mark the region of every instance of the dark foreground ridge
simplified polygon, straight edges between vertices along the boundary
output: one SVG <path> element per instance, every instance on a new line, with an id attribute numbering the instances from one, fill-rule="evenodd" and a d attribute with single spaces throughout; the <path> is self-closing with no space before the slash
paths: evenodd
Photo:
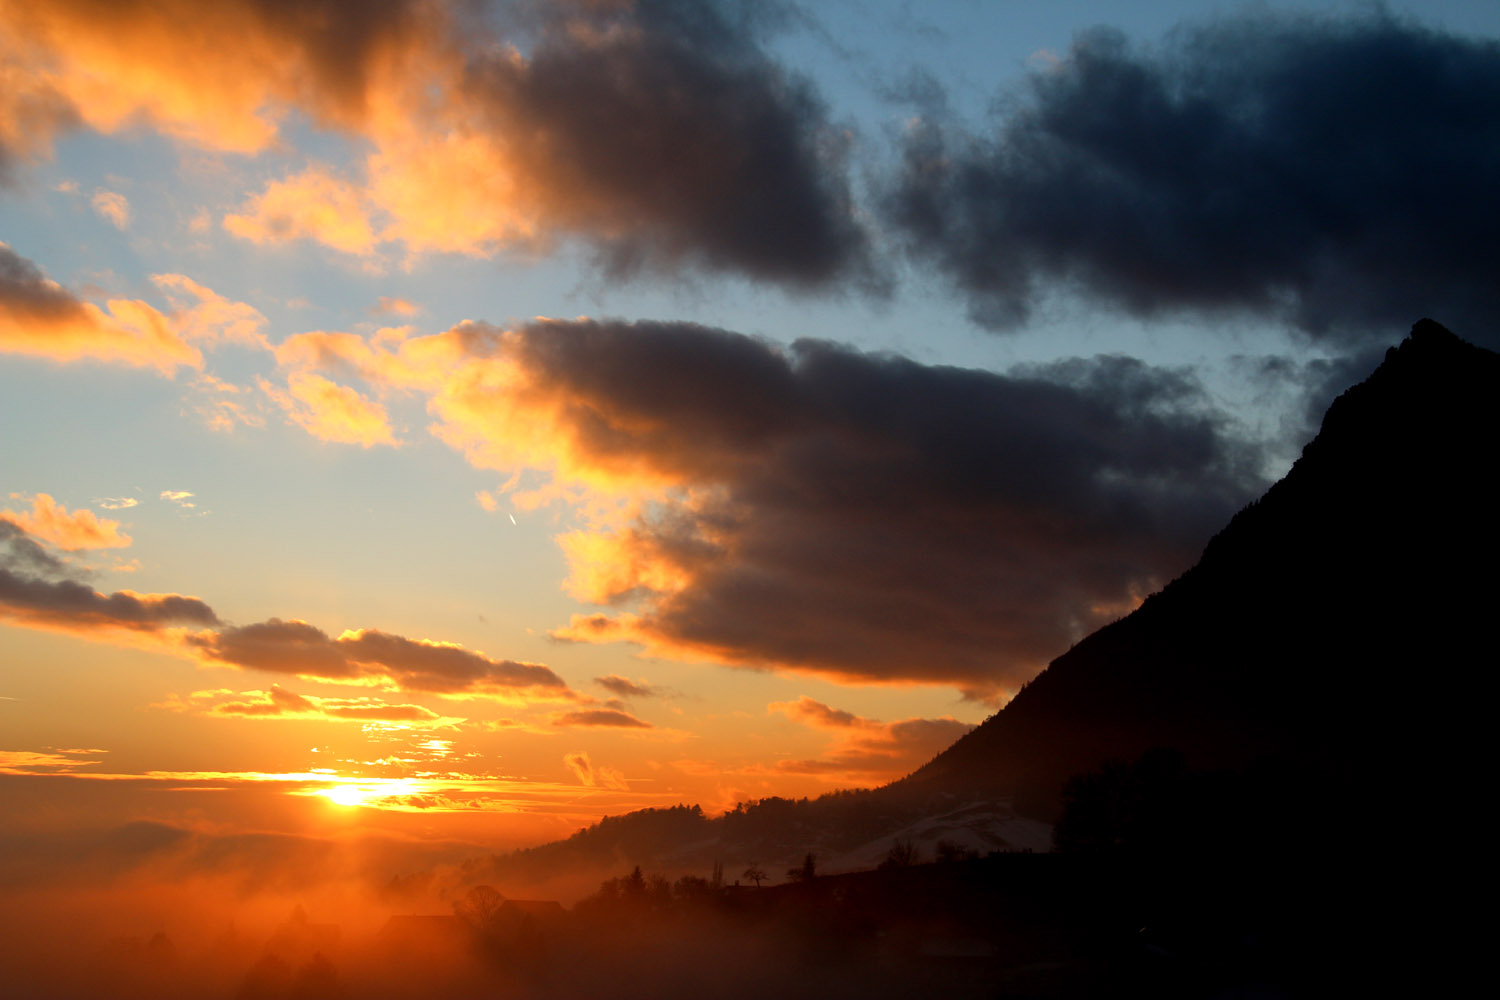
<path id="1" fill-rule="evenodd" d="M 1197 564 L 1122 620 L 1093 633 L 1051 664 L 1003 710 L 911 776 L 882 789 L 803 803 L 769 800 L 716 821 L 684 810 L 685 838 L 730 858 L 750 847 L 764 859 L 788 848 L 787 830 L 813 849 L 1004 804 L 1024 815 L 1056 822 L 1056 854 L 1038 867 L 1017 854 L 974 859 L 929 878 L 889 871 L 818 879 L 821 921 L 831 928 L 861 913 L 873 943 L 900 936 L 890 914 L 911 914 L 919 884 L 929 914 L 955 941 L 980 939 L 990 950 L 964 988 L 948 983 L 950 995 L 988 995 L 1003 984 L 1014 995 L 1214 995 L 1225 989 L 1261 989 L 1265 995 L 1334 995 L 1375 986 L 1440 991 L 1479 952 L 1476 933 L 1451 906 L 1452 894 L 1477 876 L 1480 790 L 1489 787 L 1488 712 L 1500 529 L 1491 474 L 1500 452 L 1500 355 L 1469 345 L 1435 322 L 1424 319 L 1366 380 L 1339 396 L 1293 469 L 1212 539 Z M 803 884 L 761 899 L 777 926 L 804 926 Z M 837 995 L 885 995 L 876 979 L 846 971 Z M 670 870 L 671 843 L 656 841 L 655 864 Z M 652 844 L 629 853 L 649 866 Z M 1028 968 L 1029 983 L 1005 978 Z M 605 835 L 605 824 L 574 841 Z M 622 816 L 618 835 L 638 825 Z"/>
<path id="2" fill-rule="evenodd" d="M 1152 748 L 1173 747 L 1191 769 L 1285 768 L 1341 799 L 1332 816 L 1364 794 L 1401 801 L 1403 807 L 1449 815 L 1469 800 L 1483 759 L 1481 692 L 1488 689 L 1500 517 L 1491 478 L 1500 448 L 1500 355 L 1472 346 L 1431 320 L 1421 320 L 1368 379 L 1344 392 L 1328 410 L 1319 433 L 1286 476 L 1210 541 L 1199 563 L 1127 617 L 1092 634 L 1056 660 L 999 713 L 891 790 L 910 795 L 1014 794 L 1020 811 L 1052 820 L 1062 815 L 1066 779 L 1113 761 L 1132 761 Z"/>
<path id="3" fill-rule="evenodd" d="M 572 839 L 497 860 L 483 872 L 498 880 L 599 860 L 692 871 L 719 857 L 790 861 L 809 849 L 842 869 L 871 846 L 875 862 L 894 836 L 940 838 L 986 826 L 969 845 L 982 850 L 1047 849 L 1014 815 L 1056 823 L 1064 814 L 1069 779 L 1158 750 L 1170 750 L 1176 770 L 1234 774 L 1256 787 L 1253 815 L 1221 818 L 1241 832 L 1284 818 L 1306 837 L 1336 843 L 1366 839 L 1369 804 L 1389 800 L 1424 814 L 1449 815 L 1471 808 L 1484 761 L 1486 666 L 1494 661 L 1488 625 L 1497 597 L 1493 567 L 1500 563 L 1500 514 L 1488 476 L 1500 450 L 1500 355 L 1466 343 L 1432 320 L 1422 320 L 1369 377 L 1341 394 L 1290 472 L 1213 537 L 1197 564 L 1125 618 L 1090 635 L 1056 660 L 997 714 L 909 777 L 873 792 L 842 792 L 814 801 L 762 800 L 715 820 L 686 807 L 611 818 Z"/>

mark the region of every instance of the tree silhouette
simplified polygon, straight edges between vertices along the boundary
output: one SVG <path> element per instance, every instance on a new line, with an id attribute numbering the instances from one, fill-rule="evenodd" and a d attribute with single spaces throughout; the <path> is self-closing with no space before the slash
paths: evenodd
<path id="1" fill-rule="evenodd" d="M 744 872 L 742 876 L 745 880 L 752 881 L 758 889 L 763 881 L 767 881 L 770 877 L 768 873 L 753 862 Z"/>
<path id="2" fill-rule="evenodd" d="M 454 913 L 475 929 L 482 931 L 490 929 L 498 919 L 505 897 L 490 885 L 479 885 L 473 887 L 461 898 L 453 903 Z"/>
<path id="3" fill-rule="evenodd" d="M 652 907 L 659 910 L 669 909 L 672 901 L 671 883 L 667 878 L 659 873 L 654 873 L 645 880 L 644 899 Z"/>
<path id="4" fill-rule="evenodd" d="M 701 903 L 715 898 L 719 893 L 721 887 L 714 885 L 710 880 L 700 876 L 683 875 L 672 885 L 672 896 L 675 901 L 692 904 Z"/>
<path id="5" fill-rule="evenodd" d="M 941 863 L 949 863 L 971 859 L 979 856 L 977 851 L 958 842 L 946 839 L 939 839 L 935 846 L 935 852 L 936 860 Z"/>
<path id="6" fill-rule="evenodd" d="M 816 878 L 816 855 L 809 851 L 800 866 L 788 869 L 787 876 L 788 881 L 808 882 Z"/>
<path id="7" fill-rule="evenodd" d="M 914 842 L 908 838 L 896 838 L 893 842 L 884 859 L 878 866 L 878 870 L 888 870 L 898 868 L 904 868 L 916 864 L 918 857 L 918 850 Z"/>

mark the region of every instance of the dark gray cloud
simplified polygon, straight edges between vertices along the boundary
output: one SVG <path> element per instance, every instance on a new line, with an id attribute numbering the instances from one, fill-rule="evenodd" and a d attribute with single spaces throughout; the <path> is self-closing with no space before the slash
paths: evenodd
<path id="1" fill-rule="evenodd" d="M 560 713 L 552 717 L 552 724 L 558 726 L 571 726 L 622 728 L 652 728 L 650 724 L 619 709 L 584 709 Z"/>
<path id="2" fill-rule="evenodd" d="M 652 697 L 659 693 L 658 689 L 650 685 L 634 681 L 626 677 L 614 674 L 594 678 L 594 682 L 620 698 L 639 697 Z"/>
<path id="3" fill-rule="evenodd" d="M 260 111 L 273 104 L 295 104 L 325 124 L 352 125 L 367 115 L 374 69 L 401 44 L 436 31 L 447 23 L 440 5 L 426 0 L 385 0 L 377 5 L 357 0 L 224 0 L 208 5 L 193 0 L 49 0 L 45 3 L 13 3 L 0 8 L 0 32 L 21 42 L 0 55 L 0 186 L 14 183 L 23 165 L 46 159 L 58 138 L 91 122 L 90 108 L 78 102 L 76 71 L 92 76 L 130 62 L 147 68 L 158 95 L 180 88 L 204 98 L 203 119 L 225 119 Z M 213 99 L 230 75 L 235 79 L 239 108 L 214 107 Z M 143 74 L 116 87 L 115 99 L 127 103 L 140 100 Z M 161 109 L 139 105 L 133 120 L 151 123 Z M 212 134 L 215 121 L 193 122 Z M 218 49 L 224 58 L 203 58 L 203 53 Z"/>
<path id="4" fill-rule="evenodd" d="M 506 176 L 536 238 L 574 235 L 596 250 L 607 275 L 677 276 L 697 268 L 810 291 L 854 281 L 867 289 L 882 288 L 866 231 L 857 218 L 849 178 L 850 128 L 833 121 L 813 82 L 776 62 L 765 43 L 770 33 L 809 23 L 791 4 L 708 0 L 637 0 L 630 2 L 475 3 L 468 0 L 395 0 L 374 4 L 352 0 L 233 0 L 207 5 L 187 0 L 127 0 L 114 4 L 61 0 L 0 13 L 0 23 L 30 41 L 35 58 L 86 76 L 124 68 L 117 98 L 137 111 L 133 119 L 205 145 L 261 145 L 267 120 L 294 108 L 324 125 L 374 136 L 390 89 L 384 77 L 398 64 L 416 85 L 429 73 L 427 103 L 406 113 L 418 127 L 432 121 L 434 142 L 449 128 L 494 139 L 492 170 Z M 53 134 L 98 120 L 47 87 L 45 75 L 24 62 L 0 67 L 15 94 L 0 93 L 0 178 L 16 160 L 46 156 Z M 200 94 L 204 103 L 157 101 L 137 83 L 149 73 L 161 91 Z M 223 58 L 184 58 L 207 50 Z M 240 85 L 225 89 L 224 73 Z"/>
<path id="5" fill-rule="evenodd" d="M 39 322 L 50 325 L 58 322 L 82 318 L 84 314 L 83 303 L 71 293 L 46 277 L 33 262 L 17 254 L 7 245 L 0 243 L 0 337 L 4 336 L 4 326 L 29 322 Z"/>
<path id="6" fill-rule="evenodd" d="M 1480 341 L 1500 336 L 1500 248 L 1492 234 L 1500 203 L 1500 44 L 1432 31 L 1379 12 L 1350 20 L 1261 14 L 1180 29 L 1155 47 L 1135 46 L 1109 29 L 1083 32 L 1060 64 L 1034 73 L 988 135 L 967 134 L 940 115 L 926 117 L 905 139 L 903 170 L 883 206 L 916 255 L 933 263 L 963 291 L 978 322 L 1002 330 L 1025 322 L 1041 294 L 1077 291 L 1101 304 L 1146 317 L 1182 311 L 1246 313 L 1283 319 L 1312 336 L 1389 338 L 1421 315 L 1432 315 Z"/>
<path id="7" fill-rule="evenodd" d="M 873 282 L 867 238 L 854 216 L 845 163 L 847 141 L 831 122 L 813 84 L 774 63 L 760 43 L 768 20 L 785 19 L 774 5 L 746 5 L 688 0 L 643 0 L 629 5 L 570 2 L 541 8 L 524 61 L 503 54 L 471 59 L 468 86 L 500 134 L 513 138 L 514 153 L 542 191 L 558 226 L 579 233 L 600 248 L 606 269 L 619 277 L 643 270 L 677 274 L 685 264 L 811 290 L 851 276 Z"/>
<path id="8" fill-rule="evenodd" d="M 100 629 L 119 628 L 148 632 L 176 625 L 212 626 L 220 622 L 211 607 L 196 598 L 175 594 L 142 594 L 126 591 L 104 594 L 75 578 L 71 569 L 32 539 L 24 530 L 10 521 L 0 520 L 0 618 L 51 628 L 84 632 Z"/>
<path id="9" fill-rule="evenodd" d="M 1208 537 L 1257 487 L 1254 452 L 1232 436 L 1189 376 L 1121 357 L 1084 359 L 1007 375 L 925 365 L 815 341 L 800 341 L 788 351 L 736 334 L 686 324 L 538 323 L 502 340 L 471 339 L 471 350 L 503 351 L 520 366 L 528 394 L 548 407 L 535 419 L 557 425 L 572 444 L 572 464 L 601 472 L 648 468 L 693 490 L 691 500 L 665 499 L 617 535 L 609 553 L 611 590 L 589 596 L 618 609 L 578 618 L 557 636 L 586 641 L 629 639 L 742 665 L 786 665 L 863 679 L 956 682 L 979 691 L 1016 684 L 1085 633 L 1188 566 Z"/>
<path id="10" fill-rule="evenodd" d="M 492 658 L 452 644 L 424 642 L 371 629 L 346 632 L 335 639 L 309 623 L 276 619 L 189 637 L 188 645 L 209 660 L 270 672 L 338 680 L 366 677 L 387 677 L 403 690 L 443 694 L 480 694 L 540 690 L 561 696 L 572 695 L 565 682 L 546 666 Z"/>
<path id="11" fill-rule="evenodd" d="M 1267 427 L 1268 449 L 1292 459 L 1317 432 L 1326 412 L 1337 396 L 1362 380 L 1378 367 L 1388 347 L 1381 343 L 1363 347 L 1351 347 L 1344 352 L 1329 358 L 1299 359 L 1282 355 L 1256 356 L 1236 356 L 1230 359 L 1230 370 L 1234 378 L 1254 393 L 1250 402 L 1260 412 L 1280 415 L 1276 426 Z"/>
<path id="12" fill-rule="evenodd" d="M 227 702 L 214 706 L 212 711 L 217 714 L 238 715 L 254 717 L 269 717 L 290 714 L 316 714 L 318 708 L 305 697 L 273 685 L 270 691 L 262 699 Z"/>
<path id="13" fill-rule="evenodd" d="M 0 568 L 8 571 L 23 572 L 30 576 L 49 579 L 69 576 L 71 571 L 65 563 L 33 538 L 24 528 L 9 519 L 0 519 Z"/>
<path id="14" fill-rule="evenodd" d="M 781 760 L 776 763 L 776 771 L 806 774 L 902 774 L 916 768 L 975 727 L 951 718 L 928 719 L 912 718 L 890 723 L 867 719 L 804 696 L 794 703 L 774 703 L 768 707 L 795 720 L 837 735 L 841 741 L 818 758 Z"/>
<path id="15" fill-rule="evenodd" d="M 890 724 L 874 731 L 859 734 L 847 743 L 832 749 L 819 758 L 779 760 L 774 767 L 782 773 L 843 775 L 848 774 L 892 776 L 908 773 L 925 763 L 975 727 L 952 719 L 909 719 Z"/>
<path id="16" fill-rule="evenodd" d="M 403 690 L 439 694 L 513 694 L 528 692 L 568 700 L 578 697 L 557 674 L 543 665 L 491 658 L 452 643 L 421 641 L 372 629 L 347 631 L 335 638 L 305 621 L 273 619 L 244 626 L 224 625 L 209 605 L 196 598 L 175 594 L 101 593 L 77 579 L 73 570 L 12 521 L 0 520 L 0 620 L 85 633 L 107 628 L 151 632 L 174 626 L 198 626 L 203 630 L 176 638 L 184 648 L 205 660 L 273 673 L 337 680 L 384 678 Z M 280 710 L 314 705 L 296 694 L 277 690 L 270 703 Z M 357 717 L 363 706 L 324 699 L 320 704 L 343 708 L 342 717 Z"/>
<path id="17" fill-rule="evenodd" d="M 471 4 L 425 0 L 384 0 L 375 4 L 360 0 L 224 0 L 207 6 L 192 0 L 113 0 L 105 5 L 91 0 L 49 0 L 44 4 L 13 4 L 5 13 L 5 25 L 30 43 L 30 55 L 67 49 L 74 44 L 136 46 L 143 62 L 171 51 L 160 36 L 165 31 L 209 51 L 238 42 L 259 56 L 246 64 L 265 78 L 238 81 L 248 88 L 263 87 L 267 99 L 297 103 L 322 121 L 347 125 L 367 115 L 370 92 L 381 61 L 400 45 L 443 29 L 468 27 Z M 0 143 L 9 127 L 26 143 L 36 147 L 39 137 L 23 133 L 42 131 L 43 149 L 52 134 L 82 123 L 81 112 L 45 80 L 22 72 L 9 82 L 14 93 L 0 96 Z M 186 79 L 217 71 L 220 62 L 206 58 L 199 66 L 154 66 L 157 79 L 179 73 Z"/>
<path id="18" fill-rule="evenodd" d="M 485 688 L 537 688 L 567 691 L 566 683 L 549 668 L 541 665 L 508 660 L 497 660 L 453 644 L 424 642 L 372 629 L 342 635 L 337 642 L 351 660 L 381 665 L 404 689 L 446 693 Z"/>
<path id="19" fill-rule="evenodd" d="M 211 714 L 270 719 L 316 717 L 347 721 L 408 721 L 421 723 L 439 721 L 439 716 L 427 708 L 412 704 L 392 704 L 373 698 L 344 699 L 328 698 L 310 698 L 274 685 L 270 691 L 240 700 L 220 702 L 210 709 Z"/>
<path id="20" fill-rule="evenodd" d="M 317 627 L 302 621 L 273 619 L 244 626 L 225 628 L 215 633 L 189 638 L 189 645 L 209 659 L 242 667 L 270 672 L 335 679 L 352 679 L 363 672 L 339 650 L 333 639 Z"/>

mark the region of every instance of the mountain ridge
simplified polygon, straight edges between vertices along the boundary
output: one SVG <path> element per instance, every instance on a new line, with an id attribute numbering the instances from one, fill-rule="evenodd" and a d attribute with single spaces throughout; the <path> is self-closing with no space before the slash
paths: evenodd
<path id="1" fill-rule="evenodd" d="M 1500 356 L 1467 343 L 1435 322 L 1423 319 L 1368 378 L 1339 395 L 1293 468 L 1210 540 L 1197 563 L 1125 617 L 1096 631 L 1054 661 L 997 714 L 918 770 L 889 787 L 902 793 L 1013 793 L 1023 811 L 1051 819 L 1060 814 L 1062 785 L 1069 776 L 1161 746 L 1181 748 L 1195 767 L 1238 767 L 1269 755 L 1298 761 L 1333 775 L 1349 771 L 1348 741 L 1371 739 L 1382 700 L 1373 689 L 1400 684 L 1411 660 L 1466 655 L 1478 639 L 1464 630 L 1494 590 L 1465 591 L 1465 565 L 1497 555 L 1494 515 L 1474 505 L 1474 498 L 1493 494 L 1485 475 L 1500 435 Z M 1273 676 L 1293 682 L 1284 697 L 1271 689 Z"/>
<path id="2" fill-rule="evenodd" d="M 942 833 L 980 851 L 1029 849 L 1035 831 L 1012 843 L 1004 827 L 1018 818 L 1054 822 L 1063 814 L 1068 780 L 1115 762 L 1128 763 L 1157 748 L 1171 748 L 1196 772 L 1267 770 L 1241 787 L 1282 799 L 1264 806 L 1296 812 L 1320 794 L 1316 820 L 1336 834 L 1362 815 L 1362 802 L 1397 795 L 1460 812 L 1488 752 L 1481 743 L 1486 724 L 1471 664 L 1494 660 L 1482 627 L 1498 596 L 1493 582 L 1472 588 L 1464 570 L 1500 564 L 1500 537 L 1488 472 L 1500 450 L 1500 355 L 1465 342 L 1432 320 L 1421 320 L 1368 377 L 1341 393 L 1288 473 L 1238 512 L 1207 544 L 1197 562 L 1131 613 L 1082 639 L 1027 684 L 1007 706 L 910 775 L 878 789 L 834 792 L 815 800 L 764 799 L 712 820 L 695 808 L 671 836 L 645 836 L 671 809 L 610 818 L 570 839 L 490 859 L 478 868 L 496 879 L 576 863 L 701 868 L 715 859 L 784 863 L 811 849 L 828 861 L 855 860 L 884 839 L 915 834 L 930 819 L 988 802 L 990 811 L 964 831 L 953 826 Z"/>

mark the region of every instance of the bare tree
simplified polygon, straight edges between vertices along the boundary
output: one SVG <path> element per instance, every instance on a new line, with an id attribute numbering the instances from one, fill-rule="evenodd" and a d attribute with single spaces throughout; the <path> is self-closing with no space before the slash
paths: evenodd
<path id="1" fill-rule="evenodd" d="M 936 860 L 943 863 L 949 863 L 971 859 L 979 856 L 977 851 L 958 842 L 946 839 L 939 839 L 935 846 Z"/>
<path id="2" fill-rule="evenodd" d="M 744 872 L 742 876 L 746 880 L 754 882 L 757 888 L 761 887 L 762 882 L 770 879 L 769 874 L 753 862 Z"/>
<path id="3" fill-rule="evenodd" d="M 918 850 L 914 842 L 910 839 L 896 838 L 878 868 L 884 870 L 908 867 L 917 863 L 918 857 Z"/>
<path id="4" fill-rule="evenodd" d="M 497 921 L 505 897 L 490 885 L 477 885 L 468 890 L 463 897 L 453 903 L 454 913 L 477 930 L 487 930 Z"/>

